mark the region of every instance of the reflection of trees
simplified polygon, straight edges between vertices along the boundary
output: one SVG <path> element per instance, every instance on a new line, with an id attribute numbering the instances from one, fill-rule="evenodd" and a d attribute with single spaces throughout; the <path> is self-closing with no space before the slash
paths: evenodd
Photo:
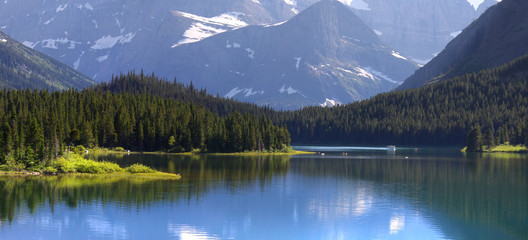
<path id="1" fill-rule="evenodd" d="M 209 191 L 219 188 L 227 188 L 234 192 L 238 189 L 244 188 L 259 180 L 262 188 L 277 174 L 286 174 L 289 167 L 289 156 L 234 157 L 230 156 L 194 156 L 136 155 L 137 159 L 120 158 L 124 161 L 138 161 L 153 166 L 158 169 L 176 173 L 181 173 L 183 177 L 181 180 L 157 180 L 153 178 L 94 176 L 33 177 L 0 177 L 0 221 L 12 221 L 18 211 L 23 207 L 27 207 L 33 213 L 37 208 L 46 206 L 47 202 L 52 211 L 56 203 L 64 202 L 68 206 L 75 208 L 80 204 L 99 202 L 103 204 L 114 203 L 130 207 L 144 207 L 154 203 L 167 201 L 172 202 L 184 199 L 199 198 Z M 129 165 L 133 162 L 122 162 L 123 165 Z"/>
<path id="2" fill-rule="evenodd" d="M 528 237 L 528 230 L 525 225 L 528 218 L 528 182 L 526 162 L 526 158 L 519 155 L 510 155 L 510 160 L 505 157 L 497 159 L 490 155 L 477 155 L 474 159 L 458 160 L 448 159 L 422 160 L 402 159 L 327 159 L 307 158 L 291 161 L 291 171 L 310 176 L 327 177 L 343 177 L 361 180 L 368 180 L 382 184 L 391 190 L 391 194 L 403 195 L 418 203 L 418 208 L 422 205 L 431 206 L 434 212 L 441 213 L 468 222 L 480 224 L 505 231 L 515 236 Z M 450 224 L 440 223 L 445 226 Z M 445 231 L 447 235 L 451 231 Z"/>

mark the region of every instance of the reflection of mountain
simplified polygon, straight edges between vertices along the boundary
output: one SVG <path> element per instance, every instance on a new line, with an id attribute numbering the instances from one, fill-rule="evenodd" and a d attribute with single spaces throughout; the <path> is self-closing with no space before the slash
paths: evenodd
<path id="1" fill-rule="evenodd" d="M 360 159 L 340 158 L 333 159 L 303 156 L 302 159 L 291 159 L 290 164 L 291 172 L 313 177 L 326 178 L 348 178 L 354 181 L 373 181 L 376 186 L 385 186 L 390 195 L 406 197 L 406 201 L 417 205 L 419 211 L 428 214 L 443 231 L 447 238 L 480 239 L 489 235 L 509 235 L 522 238 L 528 237 L 528 231 L 523 224 L 528 215 L 528 206 L 525 202 L 528 198 L 526 174 L 526 156 L 518 155 L 507 155 L 507 159 L 499 159 L 494 155 L 486 155 L 473 160 L 462 161 L 450 159 L 396 159 L 390 156 L 385 159 L 367 158 Z M 481 225 L 501 231 L 492 230 L 482 232 L 461 230 L 461 226 L 470 229 Z"/>

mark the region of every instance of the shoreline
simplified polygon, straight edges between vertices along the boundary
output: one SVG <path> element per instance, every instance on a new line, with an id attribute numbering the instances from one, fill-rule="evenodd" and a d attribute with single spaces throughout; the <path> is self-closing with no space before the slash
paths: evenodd
<path id="1" fill-rule="evenodd" d="M 187 152 L 175 153 L 159 151 L 146 151 L 142 152 L 136 151 L 129 151 L 131 152 L 126 151 L 106 150 L 99 150 L 92 152 L 90 149 L 88 154 L 161 154 L 181 156 L 205 155 L 226 156 L 261 156 L 284 155 L 309 155 L 316 154 L 316 152 L 304 151 L 300 151 L 294 150 L 291 152 L 246 152 L 224 153 L 214 153 L 204 152 L 206 153 L 198 152 Z"/>
<path id="2" fill-rule="evenodd" d="M 524 153 L 528 153 L 528 148 L 524 146 L 520 145 L 501 144 L 501 145 L 496 146 L 491 148 L 491 149 L 486 146 L 483 146 L 481 151 L 467 152 L 467 146 L 460 150 L 462 151 L 460 152 L 469 153 L 517 153 L 521 154 Z"/>

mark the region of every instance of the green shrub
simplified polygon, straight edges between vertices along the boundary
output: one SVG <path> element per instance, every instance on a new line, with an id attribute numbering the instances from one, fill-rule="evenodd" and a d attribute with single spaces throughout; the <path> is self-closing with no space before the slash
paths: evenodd
<path id="1" fill-rule="evenodd" d="M 54 174 L 58 172 L 59 171 L 55 168 L 50 166 L 46 167 L 41 171 L 45 174 Z"/>
<path id="2" fill-rule="evenodd" d="M 156 171 L 148 167 L 141 164 L 134 164 L 130 166 L 126 168 L 125 167 L 125 171 L 129 172 L 130 173 L 152 173 L 156 172 Z"/>
<path id="3" fill-rule="evenodd" d="M 0 171 L 9 171 L 9 167 L 6 165 L 0 165 Z"/>
<path id="4" fill-rule="evenodd" d="M 115 147 L 111 149 L 114 151 L 124 151 L 126 150 L 122 147 Z"/>
<path id="5" fill-rule="evenodd" d="M 68 160 L 63 157 L 59 157 L 52 165 L 52 167 L 56 169 L 60 172 L 65 173 L 76 172 L 76 166 L 74 162 Z"/>

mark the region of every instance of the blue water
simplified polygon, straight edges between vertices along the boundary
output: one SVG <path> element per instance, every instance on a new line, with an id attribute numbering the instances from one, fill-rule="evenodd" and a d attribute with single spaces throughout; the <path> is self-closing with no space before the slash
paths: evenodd
<path id="1" fill-rule="evenodd" d="M 261 157 L 181 156 L 147 155 L 101 156 L 99 158 L 117 162 L 122 165 L 138 162 L 149 165 L 161 170 L 181 173 L 183 177 L 180 181 L 137 182 L 126 180 L 108 183 L 65 178 L 45 180 L 41 178 L 18 179 L 0 178 L 0 234 L 0 239 L 527 239 L 528 159 L 526 155 L 504 154 L 481 154 L 465 155 L 453 149 L 398 149 L 395 153 L 373 149 L 328 148 L 310 148 L 326 155 Z M 73 181 L 82 181 L 83 184 L 67 185 Z"/>

